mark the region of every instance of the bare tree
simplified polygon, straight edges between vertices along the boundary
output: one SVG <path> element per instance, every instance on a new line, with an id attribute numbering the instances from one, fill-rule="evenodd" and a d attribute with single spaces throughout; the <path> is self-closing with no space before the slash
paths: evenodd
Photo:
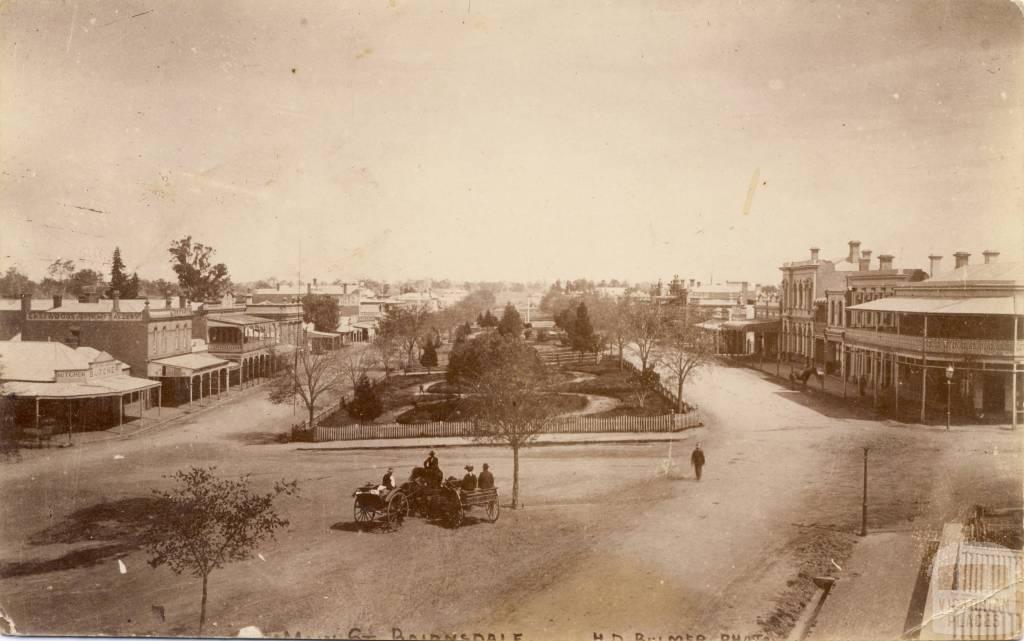
<path id="1" fill-rule="evenodd" d="M 371 345 L 358 350 L 353 347 L 344 350 L 340 356 L 340 365 L 343 371 L 353 390 L 363 377 L 369 377 L 370 372 L 382 363 L 376 350 Z"/>
<path id="2" fill-rule="evenodd" d="M 250 492 L 248 478 L 244 476 L 236 481 L 217 478 L 213 468 L 192 467 L 187 471 L 179 471 L 170 477 L 177 485 L 170 491 L 154 491 L 160 502 L 160 507 L 152 517 L 151 526 L 144 539 L 144 545 L 151 555 L 149 563 L 155 568 L 165 564 L 176 574 L 188 573 L 202 581 L 202 593 L 198 635 L 202 636 L 206 615 L 209 575 L 229 562 L 249 559 L 262 539 L 273 538 L 275 530 L 288 525 L 288 521 L 277 514 L 273 504 L 278 495 L 293 495 L 298 492 L 297 481 L 275 483 L 273 490 L 265 495 Z"/>
<path id="3" fill-rule="evenodd" d="M 636 304 L 630 306 L 625 316 L 626 334 L 632 350 L 641 360 L 641 374 L 652 367 L 654 363 L 652 358 L 658 341 L 664 335 L 665 329 L 664 315 L 660 305 L 652 301 L 648 304 Z"/>
<path id="4" fill-rule="evenodd" d="M 391 337 L 406 355 L 404 368 L 414 366 L 413 353 L 429 323 L 430 315 L 425 306 L 416 307 L 397 307 L 392 309 L 381 319 L 379 332 L 381 336 Z"/>
<path id="5" fill-rule="evenodd" d="M 680 312 L 666 324 L 664 335 L 657 348 L 656 361 L 669 372 L 676 385 L 676 411 L 680 413 L 684 412 L 683 389 L 685 381 L 692 375 L 713 362 L 715 352 L 713 339 L 686 314 Z"/>
<path id="6" fill-rule="evenodd" d="M 308 411 L 310 428 L 313 428 L 317 403 L 327 393 L 337 390 L 345 379 L 346 371 L 341 365 L 337 353 L 332 351 L 319 354 L 314 353 L 309 349 L 302 349 L 297 355 L 280 359 L 283 366 L 269 382 L 269 399 L 276 404 L 291 402 L 296 394 L 302 399 Z"/>
<path id="7" fill-rule="evenodd" d="M 395 336 L 388 334 L 378 334 L 373 341 L 373 347 L 376 353 L 379 363 L 383 366 L 386 380 L 389 378 L 394 365 L 400 356 L 400 347 Z"/>
<path id="8" fill-rule="evenodd" d="M 628 295 L 614 302 L 606 298 L 595 297 L 592 301 L 588 302 L 595 327 L 602 335 L 606 344 L 617 347 L 620 370 L 623 366 L 624 349 L 629 343 L 631 335 L 630 328 L 632 308 L 635 304 Z"/>

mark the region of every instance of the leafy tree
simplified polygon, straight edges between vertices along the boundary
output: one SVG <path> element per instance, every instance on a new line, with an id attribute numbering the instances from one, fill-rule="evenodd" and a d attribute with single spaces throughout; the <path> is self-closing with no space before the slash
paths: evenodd
<path id="1" fill-rule="evenodd" d="M 126 285 L 126 291 L 123 296 L 124 298 L 133 299 L 138 298 L 140 293 L 140 280 L 136 272 L 133 272 Z"/>
<path id="2" fill-rule="evenodd" d="M 470 336 L 472 332 L 472 329 L 468 321 L 460 325 L 456 330 L 454 343 L 459 344 L 465 342 Z"/>
<path id="3" fill-rule="evenodd" d="M 513 451 L 513 483 L 511 504 L 514 509 L 519 503 L 520 450 L 529 445 L 544 431 L 552 419 L 554 411 L 548 404 L 536 402 L 539 396 L 544 394 L 549 383 L 547 370 L 536 351 L 523 341 L 495 333 L 484 334 L 456 347 L 449 358 L 448 380 L 471 389 L 479 400 L 478 419 L 474 425 L 473 438 L 480 442 L 508 445 Z"/>
<path id="4" fill-rule="evenodd" d="M 316 330 L 324 332 L 333 332 L 337 330 L 340 315 L 338 302 L 337 298 L 329 295 L 313 294 L 302 297 L 303 306 L 304 322 L 313 323 Z"/>
<path id="5" fill-rule="evenodd" d="M 688 378 L 713 362 L 715 350 L 714 343 L 709 334 L 692 322 L 687 314 L 680 313 L 667 324 L 665 334 L 658 347 L 657 360 L 672 376 L 676 384 L 676 396 L 677 404 L 676 411 L 680 413 L 684 412 L 683 385 Z"/>
<path id="6" fill-rule="evenodd" d="M 12 266 L 8 268 L 2 277 L 0 277 L 0 297 L 14 298 L 19 296 L 24 293 L 30 295 L 36 289 L 36 284 L 28 277 L 20 272 L 17 268 Z"/>
<path id="7" fill-rule="evenodd" d="M 373 382 L 364 374 L 353 389 L 353 400 L 346 405 L 346 410 L 351 417 L 360 422 L 370 422 L 384 413 L 383 398 L 383 384 Z"/>
<path id="8" fill-rule="evenodd" d="M 302 400 L 308 412 L 309 427 L 313 427 L 318 400 L 330 392 L 338 390 L 344 379 L 345 371 L 336 352 L 314 353 L 309 349 L 302 349 L 296 354 L 286 355 L 280 359 L 281 368 L 269 381 L 269 400 L 275 404 L 291 402 L 297 394 Z"/>
<path id="9" fill-rule="evenodd" d="M 144 537 L 144 546 L 150 554 L 149 564 L 155 568 L 166 564 L 176 574 L 188 574 L 202 581 L 202 596 L 197 637 L 202 635 L 206 616 L 209 575 L 231 562 L 249 559 L 263 539 L 274 538 L 275 530 L 288 526 L 288 521 L 278 515 L 273 502 L 281 495 L 295 495 L 298 491 L 297 481 L 275 483 L 272 491 L 264 494 L 254 493 L 250 488 L 247 475 L 235 480 L 218 478 L 214 474 L 215 468 L 192 467 L 186 471 L 179 471 L 169 477 L 176 484 L 170 491 L 153 491 L 161 502 Z"/>
<path id="10" fill-rule="evenodd" d="M 652 368 L 644 368 L 632 380 L 635 394 L 638 401 L 639 406 L 643 408 L 647 397 L 653 392 L 660 381 L 660 375 Z"/>
<path id="11" fill-rule="evenodd" d="M 575 318 L 572 324 L 572 331 L 569 333 L 572 349 L 581 353 L 596 352 L 600 349 L 600 339 L 595 332 L 589 315 L 587 306 L 584 302 L 580 302 L 575 311 Z"/>
<path id="12" fill-rule="evenodd" d="M 115 247 L 112 257 L 111 264 L 110 285 L 107 291 L 107 296 L 112 297 L 115 290 L 119 292 L 119 295 L 128 298 L 134 298 L 126 295 L 128 282 L 128 278 L 125 273 L 125 265 L 123 261 L 119 247 Z"/>
<path id="13" fill-rule="evenodd" d="M 172 241 L 168 251 L 171 256 L 170 262 L 178 278 L 178 282 L 181 292 L 191 300 L 203 301 L 209 298 L 217 298 L 231 284 L 227 268 L 223 263 L 212 264 L 212 258 L 215 252 L 213 248 L 197 242 L 193 243 L 191 235 L 180 240 Z"/>
<path id="14" fill-rule="evenodd" d="M 478 317 L 478 325 L 482 328 L 492 328 L 498 325 L 499 321 L 493 314 L 489 308 L 482 315 Z"/>
<path id="15" fill-rule="evenodd" d="M 413 352 L 420 340 L 429 321 L 430 316 L 425 307 L 419 306 L 415 307 L 391 307 L 380 323 L 379 334 L 390 337 L 405 353 L 406 357 L 405 361 L 407 366 L 413 365 Z"/>
<path id="16" fill-rule="evenodd" d="M 523 333 L 524 325 L 521 315 L 512 303 L 508 302 L 503 311 L 502 316 L 497 326 L 497 332 L 503 336 L 515 338 L 521 338 Z"/>
<path id="17" fill-rule="evenodd" d="M 66 291 L 69 295 L 77 297 L 82 295 L 88 289 L 101 293 L 103 290 L 103 277 L 101 273 L 91 269 L 82 269 L 73 273 L 68 279 L 66 285 Z M 129 297 L 122 293 L 122 297 Z"/>
<path id="18" fill-rule="evenodd" d="M 422 353 L 419 359 L 420 364 L 428 369 L 428 373 L 435 367 L 438 365 L 438 356 L 436 347 L 433 341 L 429 341 L 424 344 Z"/>

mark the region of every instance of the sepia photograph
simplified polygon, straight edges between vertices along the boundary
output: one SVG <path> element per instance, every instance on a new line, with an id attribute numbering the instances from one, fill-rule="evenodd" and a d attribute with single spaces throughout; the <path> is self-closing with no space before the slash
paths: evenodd
<path id="1" fill-rule="evenodd" d="M 6 0 L 0 3 L 0 632 L 3 636 L 508 641 L 936 641 L 1022 639 L 1024 625 L 1024 0 Z"/>

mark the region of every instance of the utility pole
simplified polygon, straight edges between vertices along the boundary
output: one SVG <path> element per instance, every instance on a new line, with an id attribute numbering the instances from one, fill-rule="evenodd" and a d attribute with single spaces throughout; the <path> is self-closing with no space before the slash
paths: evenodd
<path id="1" fill-rule="evenodd" d="M 862 509 L 862 519 L 860 536 L 867 536 L 867 502 L 868 480 L 868 453 L 869 447 L 865 446 L 863 448 L 863 486 Z"/>

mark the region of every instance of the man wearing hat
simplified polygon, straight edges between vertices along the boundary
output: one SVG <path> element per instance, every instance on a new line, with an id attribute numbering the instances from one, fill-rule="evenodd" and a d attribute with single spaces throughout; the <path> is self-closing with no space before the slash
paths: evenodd
<path id="1" fill-rule="evenodd" d="M 467 472 L 463 478 L 461 486 L 462 490 L 467 491 L 473 491 L 477 489 L 477 478 L 473 471 L 473 465 L 468 465 L 464 468 Z"/>
<path id="2" fill-rule="evenodd" d="M 694 468 L 697 481 L 700 481 L 703 467 L 705 463 L 705 457 L 700 443 L 697 443 L 695 448 L 691 456 L 691 463 Z"/>
<path id="3" fill-rule="evenodd" d="M 478 479 L 478 489 L 490 489 L 494 488 L 494 479 L 493 474 L 490 472 L 488 463 L 484 463 L 482 467 L 482 471 Z"/>
<path id="4" fill-rule="evenodd" d="M 437 468 L 439 463 L 438 459 L 435 455 L 435 451 L 431 450 L 428 456 L 425 460 L 423 466 L 426 470 L 427 469 Z"/>

